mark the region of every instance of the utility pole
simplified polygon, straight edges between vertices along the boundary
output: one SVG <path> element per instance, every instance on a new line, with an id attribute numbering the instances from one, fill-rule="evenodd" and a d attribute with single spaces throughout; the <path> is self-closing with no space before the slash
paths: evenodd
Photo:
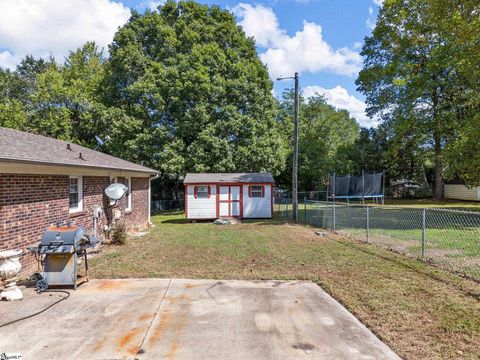
<path id="1" fill-rule="evenodd" d="M 294 79 L 295 83 L 294 116 L 294 132 L 293 136 L 294 138 L 293 159 L 292 182 L 292 217 L 294 222 L 298 224 L 298 197 L 297 193 L 298 189 L 298 135 L 299 113 L 300 102 L 299 101 L 299 75 L 296 71 L 293 77 L 280 77 L 276 80 Z"/>

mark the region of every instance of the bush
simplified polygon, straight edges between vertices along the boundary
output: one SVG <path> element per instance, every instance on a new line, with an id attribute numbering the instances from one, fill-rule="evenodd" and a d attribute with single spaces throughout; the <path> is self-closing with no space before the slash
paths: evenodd
<path id="1" fill-rule="evenodd" d="M 124 245 L 126 243 L 127 239 L 127 233 L 125 224 L 123 222 L 119 222 L 114 225 L 114 226 L 112 230 L 111 237 L 111 242 L 114 244 Z"/>

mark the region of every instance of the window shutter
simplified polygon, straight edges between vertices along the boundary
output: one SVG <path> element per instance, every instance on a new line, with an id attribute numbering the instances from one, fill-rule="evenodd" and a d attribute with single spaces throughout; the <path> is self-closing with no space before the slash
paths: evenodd
<path id="1" fill-rule="evenodd" d="M 265 187 L 266 186 L 262 185 L 262 193 L 261 197 L 263 198 L 265 195 Z"/>
<path id="2" fill-rule="evenodd" d="M 252 186 L 250 185 L 248 189 L 248 197 L 251 198 L 252 196 Z"/>
<path id="3" fill-rule="evenodd" d="M 197 199 L 197 186 L 194 186 L 194 198 Z"/>
<path id="4" fill-rule="evenodd" d="M 208 198 L 210 198 L 211 194 L 211 188 L 212 187 L 208 186 Z"/>

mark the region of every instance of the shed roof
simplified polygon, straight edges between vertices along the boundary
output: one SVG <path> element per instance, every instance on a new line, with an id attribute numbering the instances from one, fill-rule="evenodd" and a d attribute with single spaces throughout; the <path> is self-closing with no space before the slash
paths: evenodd
<path id="1" fill-rule="evenodd" d="M 26 132 L 0 127 L 0 161 L 30 163 L 47 165 L 85 167 L 118 170 L 122 170 L 155 174 L 157 171 L 143 166 L 72 143 Z"/>
<path id="2" fill-rule="evenodd" d="M 184 180 L 184 184 L 217 183 L 223 183 L 221 182 L 230 183 L 274 183 L 274 177 L 269 173 L 187 173 Z"/>

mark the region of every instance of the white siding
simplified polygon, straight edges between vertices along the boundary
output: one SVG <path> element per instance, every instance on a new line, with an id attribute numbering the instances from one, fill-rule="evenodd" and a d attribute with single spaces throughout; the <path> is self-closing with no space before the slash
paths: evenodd
<path id="1" fill-rule="evenodd" d="M 480 201 L 480 187 L 469 188 L 464 185 L 450 184 L 445 184 L 445 198 L 452 199 L 464 200 L 475 201 Z"/>
<path id="2" fill-rule="evenodd" d="M 210 198 L 195 198 L 194 194 L 194 190 L 195 186 L 191 185 L 187 186 L 188 195 L 187 202 L 188 206 L 188 210 L 187 214 L 189 219 L 212 219 L 216 218 L 216 185 L 210 185 Z"/>
<path id="3" fill-rule="evenodd" d="M 249 198 L 249 185 L 243 185 L 243 218 L 269 218 L 272 216 L 271 211 L 271 185 L 264 185 L 265 191 L 263 198 Z"/>

